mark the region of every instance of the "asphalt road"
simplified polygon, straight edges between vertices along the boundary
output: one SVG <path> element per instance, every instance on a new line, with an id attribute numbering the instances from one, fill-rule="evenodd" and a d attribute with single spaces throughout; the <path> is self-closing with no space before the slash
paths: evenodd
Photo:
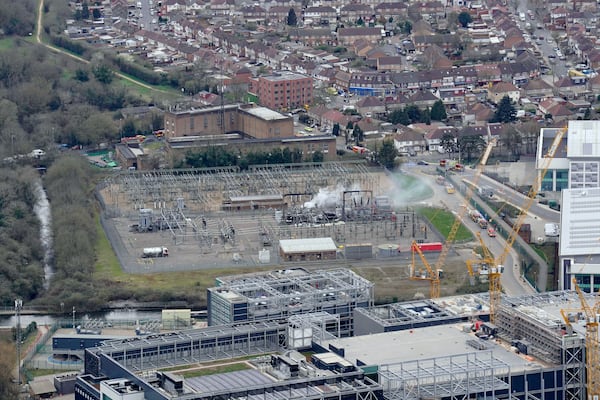
<path id="1" fill-rule="evenodd" d="M 465 210 L 466 200 L 458 191 L 453 194 L 447 194 L 443 186 L 435 183 L 435 165 L 412 167 L 407 172 L 427 181 L 430 186 L 434 189 L 434 196 L 429 201 L 433 204 L 442 206 L 457 213 L 461 214 L 464 225 L 474 233 L 480 232 L 483 241 L 493 254 L 498 255 L 502 252 L 506 243 L 500 236 L 492 237 L 487 236 L 486 232 L 483 230 L 468 217 Z M 535 289 L 530 286 L 522 277 L 519 268 L 518 258 L 515 251 L 511 250 L 508 255 L 505 262 L 505 272 L 502 276 L 501 281 L 502 286 L 505 293 L 510 296 L 516 296 L 526 294 L 535 293 Z"/>

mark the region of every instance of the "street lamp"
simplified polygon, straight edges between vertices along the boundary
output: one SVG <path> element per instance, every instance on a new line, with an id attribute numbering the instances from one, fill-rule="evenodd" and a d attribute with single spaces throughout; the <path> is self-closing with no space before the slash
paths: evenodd
<path id="1" fill-rule="evenodd" d="M 17 353 L 17 370 L 18 378 L 17 382 L 19 386 L 21 383 L 21 343 L 22 339 L 21 334 L 21 329 L 20 314 L 23 306 L 22 299 L 16 299 L 14 305 L 15 303 L 15 313 L 17 322 L 16 331 L 16 339 L 17 343 L 16 347 Z"/>

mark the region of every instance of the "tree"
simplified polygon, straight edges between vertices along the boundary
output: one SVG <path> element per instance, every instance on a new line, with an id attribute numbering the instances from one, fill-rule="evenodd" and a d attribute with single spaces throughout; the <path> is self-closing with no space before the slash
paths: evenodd
<path id="1" fill-rule="evenodd" d="M 429 108 L 427 106 L 421 113 L 420 119 L 419 121 L 426 124 L 426 125 L 430 125 L 431 123 L 431 112 Z"/>
<path id="2" fill-rule="evenodd" d="M 390 123 L 396 124 L 409 125 L 411 121 L 406 111 L 406 109 L 402 108 L 404 109 L 397 109 L 393 111 L 390 113 L 388 118 Z"/>
<path id="3" fill-rule="evenodd" d="M 377 153 L 376 157 L 376 161 L 380 164 L 389 169 L 395 168 L 395 158 L 397 157 L 398 153 L 393 140 L 394 139 L 388 138 L 383 141 L 381 150 Z"/>
<path id="4" fill-rule="evenodd" d="M 482 136 L 474 135 L 468 136 L 463 136 L 458 139 L 458 149 L 462 154 L 466 155 L 465 159 L 469 162 L 471 162 L 474 154 L 478 154 L 482 152 L 486 145 L 485 141 Z"/>
<path id="5" fill-rule="evenodd" d="M 359 17 L 356 21 L 356 25 L 361 26 L 365 25 L 364 24 L 364 22 L 362 18 L 362 17 Z"/>
<path id="6" fill-rule="evenodd" d="M 99 64 L 95 66 L 94 66 L 92 70 L 93 74 L 97 81 L 103 84 L 107 85 L 111 83 L 113 79 L 113 72 L 108 65 L 104 64 Z"/>
<path id="7" fill-rule="evenodd" d="M 96 20 L 100 19 L 102 15 L 101 14 L 100 10 L 98 8 L 94 8 L 92 12 L 93 19 Z"/>
<path id="8" fill-rule="evenodd" d="M 516 119 L 516 110 L 512 102 L 508 96 L 504 96 L 498 105 L 494 115 L 490 122 L 496 123 L 494 122 L 507 123 L 514 122 Z"/>
<path id="9" fill-rule="evenodd" d="M 421 111 L 417 106 L 413 104 L 410 104 L 405 107 L 405 110 L 411 123 L 418 122 L 420 122 L 422 117 L 421 112 Z"/>
<path id="10" fill-rule="evenodd" d="M 534 154 L 538 136 L 540 131 L 540 126 L 538 122 L 534 120 L 530 120 L 522 124 L 518 127 L 522 138 L 525 145 L 525 154 Z"/>
<path id="11" fill-rule="evenodd" d="M 324 158 L 324 154 L 320 151 L 315 151 L 312 155 L 312 162 L 318 163 L 319 162 L 323 162 Z"/>
<path id="12" fill-rule="evenodd" d="M 444 104 L 443 104 L 442 100 L 438 100 L 432 106 L 430 114 L 431 120 L 438 121 L 442 121 L 446 119 L 447 115 Z"/>
<path id="13" fill-rule="evenodd" d="M 444 150 L 447 153 L 452 153 L 456 152 L 457 148 L 457 144 L 456 139 L 453 135 L 446 133 L 441 137 L 440 141 L 440 145 Z"/>
<path id="14" fill-rule="evenodd" d="M 500 136 L 500 141 L 505 148 L 507 152 L 511 157 L 511 160 L 517 159 L 520 154 L 520 148 L 522 144 L 522 139 L 521 135 L 514 126 L 510 125 L 506 125 L 503 129 Z"/>
<path id="15" fill-rule="evenodd" d="M 333 126 L 332 131 L 332 135 L 337 137 L 338 136 L 339 136 L 340 131 L 340 127 L 339 123 L 335 123 Z"/>
<path id="16" fill-rule="evenodd" d="M 75 79 L 81 82 L 87 82 L 89 79 L 88 73 L 86 70 L 79 68 L 75 71 Z"/>
<path id="17" fill-rule="evenodd" d="M 457 18 L 459 23 L 460 23 L 463 28 L 466 28 L 468 24 L 472 22 L 472 18 L 470 14 L 468 12 L 464 11 L 460 13 Z"/>
<path id="18" fill-rule="evenodd" d="M 81 15 L 82 19 L 89 19 L 90 16 L 89 7 L 87 3 L 88 2 L 84 2 L 82 6 L 82 10 Z"/>
<path id="19" fill-rule="evenodd" d="M 412 31 L 412 24 L 410 21 L 406 20 L 405 21 L 401 21 L 397 23 L 397 26 L 403 34 L 410 35 Z"/>
<path id="20" fill-rule="evenodd" d="M 297 24 L 297 17 L 294 8 L 290 8 L 289 13 L 288 11 L 287 21 L 286 21 L 288 26 L 296 26 Z"/>
<path id="21" fill-rule="evenodd" d="M 353 134 L 352 134 L 355 140 L 356 145 L 359 145 L 360 142 L 364 140 L 364 133 L 363 131 L 358 124 L 355 124 L 353 130 Z"/>

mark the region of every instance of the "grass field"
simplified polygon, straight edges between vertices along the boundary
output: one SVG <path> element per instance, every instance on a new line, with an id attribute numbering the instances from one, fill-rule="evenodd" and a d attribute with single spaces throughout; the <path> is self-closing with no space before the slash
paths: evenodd
<path id="1" fill-rule="evenodd" d="M 430 222 L 445 239 L 449 234 L 450 230 L 455 221 L 456 217 L 452 212 L 437 208 L 432 208 L 426 207 L 419 210 L 422 215 L 430 221 Z M 472 234 L 461 222 L 454 241 L 458 243 L 472 240 L 474 239 Z"/>

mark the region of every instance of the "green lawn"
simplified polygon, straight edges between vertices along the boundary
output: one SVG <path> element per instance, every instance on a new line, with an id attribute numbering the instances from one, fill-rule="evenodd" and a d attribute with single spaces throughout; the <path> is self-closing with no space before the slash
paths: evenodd
<path id="1" fill-rule="evenodd" d="M 454 222 L 455 222 L 456 216 L 449 211 L 438 208 L 433 208 L 427 207 L 419 210 L 420 214 L 430 221 L 430 222 L 443 236 L 446 239 Z M 461 224 L 454 240 L 456 242 L 460 242 L 469 241 L 474 239 L 472 233 L 462 224 Z"/>
<path id="2" fill-rule="evenodd" d="M 118 284 L 122 284 L 135 291 L 147 291 L 150 287 L 153 291 L 162 292 L 174 292 L 196 294 L 199 290 L 203 292 L 206 288 L 215 286 L 215 280 L 218 276 L 229 275 L 234 271 L 230 268 L 220 268 L 198 271 L 184 271 L 176 273 L 134 274 L 128 274 L 123 271 L 117 258 L 102 228 L 99 218 L 97 218 L 97 226 L 98 240 L 96 248 L 97 257 L 94 278 L 103 281 L 112 281 Z M 235 273 L 246 273 L 269 270 L 273 267 L 247 267 L 234 269 Z"/>

